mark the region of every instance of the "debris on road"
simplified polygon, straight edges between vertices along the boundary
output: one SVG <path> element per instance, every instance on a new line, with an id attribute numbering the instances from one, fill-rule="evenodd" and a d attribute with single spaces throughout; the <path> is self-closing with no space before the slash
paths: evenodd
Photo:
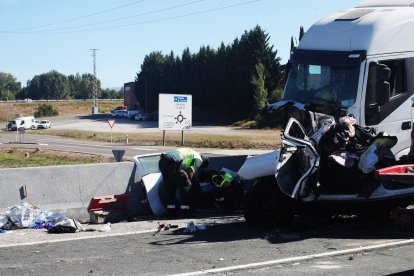
<path id="1" fill-rule="evenodd" d="M 50 229 L 54 225 L 59 222 L 67 218 L 63 213 L 43 210 L 27 202 L 23 202 L 23 203 L 12 206 L 3 211 L 0 215 L 0 229 L 7 230 L 19 229 L 24 228 L 32 228 L 39 229 L 43 228 Z"/>
<path id="2" fill-rule="evenodd" d="M 86 230 L 81 223 L 72 218 L 67 218 L 63 213 L 45 210 L 43 210 L 27 202 L 25 202 L 9 207 L 0 214 L 0 229 L 2 233 L 12 233 L 8 230 L 28 228 L 37 229 L 47 229 L 49 233 L 73 233 Z"/>
<path id="3" fill-rule="evenodd" d="M 87 209 L 90 215 L 90 223 L 97 224 L 112 222 L 118 222 L 124 220 L 128 217 L 128 212 L 127 208 L 130 197 L 128 194 L 121 194 L 117 195 L 113 195 L 93 197 L 91 200 Z"/>
<path id="4" fill-rule="evenodd" d="M 196 226 L 193 221 L 191 221 L 187 223 L 187 227 L 184 229 L 184 233 L 192 233 L 198 231 L 196 230 L 203 231 L 207 229 L 205 224 L 200 224 Z"/>
<path id="5" fill-rule="evenodd" d="M 49 233 L 73 233 L 78 232 L 85 231 L 85 228 L 76 220 L 72 218 L 67 218 L 55 224 L 54 226 L 49 229 L 48 230 Z"/>
<path id="6" fill-rule="evenodd" d="M 153 237 L 154 236 L 160 232 L 162 230 L 166 231 L 171 229 L 178 228 L 178 225 L 167 224 L 161 223 L 163 224 L 159 224 L 158 229 L 153 233 Z"/>

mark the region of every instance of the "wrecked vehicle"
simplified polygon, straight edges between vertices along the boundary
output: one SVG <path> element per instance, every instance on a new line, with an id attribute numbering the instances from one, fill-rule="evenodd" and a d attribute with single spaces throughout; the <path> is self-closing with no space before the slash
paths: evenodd
<path id="1" fill-rule="evenodd" d="M 282 146 L 277 156 L 275 176 L 258 179 L 245 196 L 244 213 L 247 222 L 254 226 L 276 226 L 288 223 L 294 214 L 309 207 L 319 207 L 328 212 L 349 212 L 374 216 L 387 215 L 389 211 L 395 211 L 397 207 L 405 207 L 414 201 L 414 185 L 410 183 L 392 180 L 385 180 L 377 179 L 375 173 L 378 169 L 388 167 L 398 163 L 391 150 L 397 143 L 397 138 L 381 132 L 376 135 L 372 128 L 363 128 L 355 124 L 355 119 L 351 116 L 344 116 L 337 120 L 333 117 L 308 111 L 305 105 L 304 110 L 293 107 L 297 112 L 293 112 L 286 126 L 282 136 Z M 298 119 L 308 123 L 304 127 Z M 287 102 L 290 107 L 298 103 Z"/>
<path id="2" fill-rule="evenodd" d="M 276 162 L 275 176 L 259 180 L 246 195 L 245 212 L 246 221 L 253 225 L 277 225 L 288 221 L 294 213 L 296 207 L 309 203 L 324 202 L 326 208 L 338 209 L 339 205 L 346 205 L 361 213 L 370 204 L 375 211 L 370 215 L 405 205 L 412 200 L 414 186 L 396 181 L 382 181 L 374 178 L 373 170 L 402 161 L 401 157 L 413 155 L 414 151 L 410 150 L 412 129 L 414 53 L 413 44 L 408 32 L 413 27 L 414 1 L 406 0 L 401 1 L 365 0 L 356 7 L 332 14 L 318 21 L 305 33 L 297 48 L 292 49 L 290 59 L 287 65 L 288 75 L 282 101 L 269 106 L 268 110 L 290 109 L 280 114 L 284 122 L 283 146 Z M 322 125 L 332 126 L 351 113 L 361 136 L 356 143 L 349 143 L 344 147 L 335 148 L 335 143 L 325 143 L 330 140 L 348 138 L 337 134 L 334 127 L 321 142 L 314 138 L 323 133 Z M 376 154 L 380 155 L 374 165 L 364 168 L 360 160 Z M 375 137 L 381 133 L 386 133 L 392 137 Z M 353 150 L 347 149 L 353 145 Z M 364 131 L 367 126 L 369 131 Z"/>

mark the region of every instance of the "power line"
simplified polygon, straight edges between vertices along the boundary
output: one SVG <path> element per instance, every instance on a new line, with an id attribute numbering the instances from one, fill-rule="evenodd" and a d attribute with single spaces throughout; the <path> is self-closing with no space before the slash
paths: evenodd
<path id="1" fill-rule="evenodd" d="M 52 29 L 41 31 L 37 31 L 38 33 L 47 32 L 57 31 L 74 29 L 84 27 L 102 24 L 118 21 L 124 20 L 137 17 L 153 14 L 165 11 L 174 9 L 179 8 L 197 3 L 205 1 L 206 0 L 196 0 L 198 1 L 193 1 L 191 2 L 173 6 L 166 8 L 161 9 L 148 12 L 130 16 L 122 17 L 110 20 L 101 21 L 93 23 L 75 26 L 69 27 L 60 28 Z"/>
<path id="2" fill-rule="evenodd" d="M 85 18 L 90 17 L 101 14 L 105 13 L 119 9 L 133 5 L 146 1 L 144 0 L 139 0 L 141 1 L 136 1 L 131 3 L 119 6 L 109 9 L 85 15 L 72 18 L 60 21 L 58 21 L 51 23 L 29 27 L 15 29 L 10 31 L 0 31 L 3 32 L 10 32 L 22 30 L 27 30 L 45 27 L 69 22 Z"/>
<path id="3" fill-rule="evenodd" d="M 69 31 L 55 31 L 57 32 L 50 31 L 28 32 L 13 32 L 17 33 L 42 34 L 46 35 L 49 34 L 55 34 L 74 33 L 87 32 L 105 30 L 132 26 L 159 22 L 171 20 L 190 16 L 208 13 L 240 6 L 250 4 L 255 2 L 259 2 L 262 0 L 252 0 L 222 7 L 204 10 L 185 14 L 157 19 L 145 21 L 126 24 L 112 26 L 92 29 L 79 30 Z"/>

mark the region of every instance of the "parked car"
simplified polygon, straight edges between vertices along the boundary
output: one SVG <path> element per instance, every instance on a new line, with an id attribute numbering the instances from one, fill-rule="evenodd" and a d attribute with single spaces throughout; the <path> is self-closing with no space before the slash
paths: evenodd
<path id="1" fill-rule="evenodd" d="M 135 115 L 141 113 L 140 111 L 136 110 L 129 110 L 127 111 L 127 115 L 130 119 L 131 117 L 131 121 L 133 119 Z"/>
<path id="2" fill-rule="evenodd" d="M 143 121 L 147 120 L 148 116 L 147 114 L 143 113 L 139 113 L 135 115 L 134 118 L 135 121 Z"/>
<path id="3" fill-rule="evenodd" d="M 40 123 L 39 123 L 37 128 L 40 129 L 44 129 L 51 128 L 51 122 L 48 120 L 41 120 Z"/>
<path id="4" fill-rule="evenodd" d="M 6 130 L 12 130 L 12 127 L 13 121 L 8 121 L 6 125 Z"/>
<path id="5" fill-rule="evenodd" d="M 115 110 L 112 112 L 112 116 L 115 117 L 127 117 L 128 115 L 128 111 L 124 110 Z"/>
<path id="6" fill-rule="evenodd" d="M 31 127 L 31 129 L 34 129 L 32 130 L 37 129 L 39 128 L 39 125 L 41 121 L 39 120 L 35 120 Z"/>

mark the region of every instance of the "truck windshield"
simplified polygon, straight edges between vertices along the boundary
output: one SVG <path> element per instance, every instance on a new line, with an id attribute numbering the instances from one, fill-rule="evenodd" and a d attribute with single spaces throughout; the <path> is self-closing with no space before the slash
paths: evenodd
<path id="1" fill-rule="evenodd" d="M 289 74 L 283 97 L 284 100 L 292 100 L 303 103 L 308 103 L 321 104 L 325 105 L 331 103 L 336 105 L 341 108 L 347 108 L 355 103 L 359 76 L 359 65 L 355 65 L 351 67 L 335 67 L 327 65 L 293 64 Z"/>

